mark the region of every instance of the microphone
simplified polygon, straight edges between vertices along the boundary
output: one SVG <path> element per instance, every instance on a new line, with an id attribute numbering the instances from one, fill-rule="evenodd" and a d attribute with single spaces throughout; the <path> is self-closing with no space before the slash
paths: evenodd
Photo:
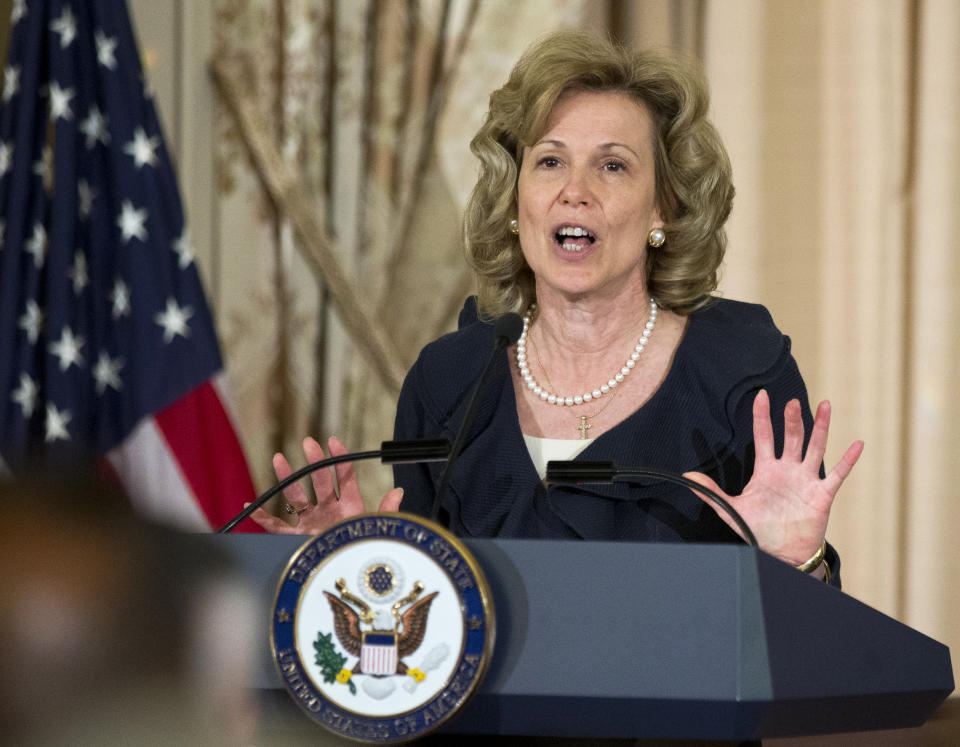
<path id="1" fill-rule="evenodd" d="M 495 344 L 500 347 L 507 347 L 516 343 L 523 331 L 523 318 L 518 314 L 510 312 L 504 314 L 495 320 L 494 325 Z"/>
<path id="2" fill-rule="evenodd" d="M 523 327 L 522 317 L 513 313 L 508 313 L 498 318 L 494 323 L 495 347 L 475 388 L 468 408 L 452 446 L 447 439 L 420 439 L 382 442 L 380 450 L 355 452 L 327 458 L 307 465 L 296 471 L 267 490 L 216 532 L 222 534 L 231 532 L 237 525 L 279 492 L 308 474 L 320 469 L 346 462 L 380 458 L 382 464 L 403 464 L 448 461 L 440 487 L 435 497 L 431 514 L 434 520 L 439 509 L 439 498 L 446 487 L 451 466 L 462 447 L 466 432 L 475 415 L 479 392 L 486 384 L 494 357 L 504 348 L 518 341 Z"/>
<path id="3" fill-rule="evenodd" d="M 468 406 L 452 444 L 440 484 L 435 494 L 429 517 L 433 521 L 437 521 L 442 497 L 448 486 L 453 467 L 463 447 L 467 432 L 475 417 L 481 391 L 485 388 L 491 373 L 494 360 L 503 349 L 517 342 L 523 330 L 523 320 L 517 313 L 506 313 L 495 320 L 493 326 L 495 341 L 494 347 L 472 393 Z"/>
<path id="4" fill-rule="evenodd" d="M 382 442 L 380 450 L 355 452 L 327 458 L 309 464 L 293 473 L 270 488 L 235 516 L 226 524 L 217 530 L 217 534 L 229 533 L 241 522 L 280 491 L 307 475 L 317 470 L 345 462 L 358 461 L 380 457 L 382 464 L 398 464 L 446 461 L 450 452 L 450 442 L 445 439 L 418 439 L 416 440 L 392 441 Z"/>
<path id="5" fill-rule="evenodd" d="M 553 484 L 577 485 L 586 483 L 601 484 L 611 484 L 615 482 L 631 482 L 641 477 L 649 477 L 683 486 L 705 494 L 733 520 L 750 546 L 759 547 L 755 536 L 738 512 L 724 499 L 714 491 L 680 475 L 656 469 L 634 468 L 616 468 L 612 462 L 560 461 L 551 461 L 547 463 L 546 483 Z"/>

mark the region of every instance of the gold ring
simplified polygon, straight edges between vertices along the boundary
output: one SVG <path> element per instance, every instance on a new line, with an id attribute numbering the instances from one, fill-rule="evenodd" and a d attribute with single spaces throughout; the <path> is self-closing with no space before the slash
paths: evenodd
<path id="1" fill-rule="evenodd" d="M 305 505 L 301 507 L 296 507 L 289 503 L 284 504 L 284 511 L 288 514 L 292 515 L 301 513 L 309 508 L 309 504 Z"/>

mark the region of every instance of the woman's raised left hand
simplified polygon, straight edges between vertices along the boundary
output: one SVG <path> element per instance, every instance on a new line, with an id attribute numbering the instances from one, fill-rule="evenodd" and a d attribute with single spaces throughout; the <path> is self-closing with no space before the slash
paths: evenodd
<path id="1" fill-rule="evenodd" d="M 863 441 L 855 441 L 846 451 L 838 463 L 821 480 L 820 469 L 826 448 L 831 412 L 829 401 L 820 402 L 807 448 L 803 453 L 804 431 L 799 401 L 791 400 L 784 409 L 784 443 L 782 457 L 776 458 L 768 393 L 759 391 L 753 403 L 753 427 L 756 456 L 753 475 L 740 496 L 728 497 L 708 475 L 696 472 L 686 473 L 686 477 L 716 492 L 730 502 L 754 533 L 761 549 L 792 565 L 802 565 L 814 555 L 825 537 L 829 515 L 836 493 L 862 453 Z M 696 492 L 735 531 L 741 534 L 732 520 L 705 495 Z"/>

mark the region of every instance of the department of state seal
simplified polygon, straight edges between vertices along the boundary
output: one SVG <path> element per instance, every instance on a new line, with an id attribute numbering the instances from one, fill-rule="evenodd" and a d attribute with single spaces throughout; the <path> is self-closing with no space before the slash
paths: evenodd
<path id="1" fill-rule="evenodd" d="M 294 700 L 310 717 L 339 735 L 363 741 L 392 742 L 418 737 L 442 724 L 464 704 L 480 682 L 492 652 L 495 630 L 492 598 L 480 568 L 463 544 L 446 530 L 425 519 L 402 513 L 376 513 L 353 517 L 310 539 L 291 559 L 278 586 L 271 628 L 272 648 L 279 673 Z"/>

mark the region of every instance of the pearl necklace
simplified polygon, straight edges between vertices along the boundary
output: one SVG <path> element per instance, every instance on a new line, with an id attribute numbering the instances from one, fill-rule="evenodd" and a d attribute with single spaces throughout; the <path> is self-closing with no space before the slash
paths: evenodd
<path id="1" fill-rule="evenodd" d="M 576 396 L 563 396 L 549 392 L 540 385 L 532 375 L 528 367 L 526 346 L 529 327 L 536 308 L 534 303 L 523 316 L 523 331 L 517 343 L 516 350 L 517 363 L 520 374 L 528 388 L 542 400 L 552 404 L 568 406 L 576 406 L 596 400 L 608 393 L 620 384 L 635 366 L 647 343 L 654 328 L 658 309 L 656 302 L 651 299 L 649 316 L 644 329 L 634 349 L 622 368 L 604 384 L 597 388 Z"/>

